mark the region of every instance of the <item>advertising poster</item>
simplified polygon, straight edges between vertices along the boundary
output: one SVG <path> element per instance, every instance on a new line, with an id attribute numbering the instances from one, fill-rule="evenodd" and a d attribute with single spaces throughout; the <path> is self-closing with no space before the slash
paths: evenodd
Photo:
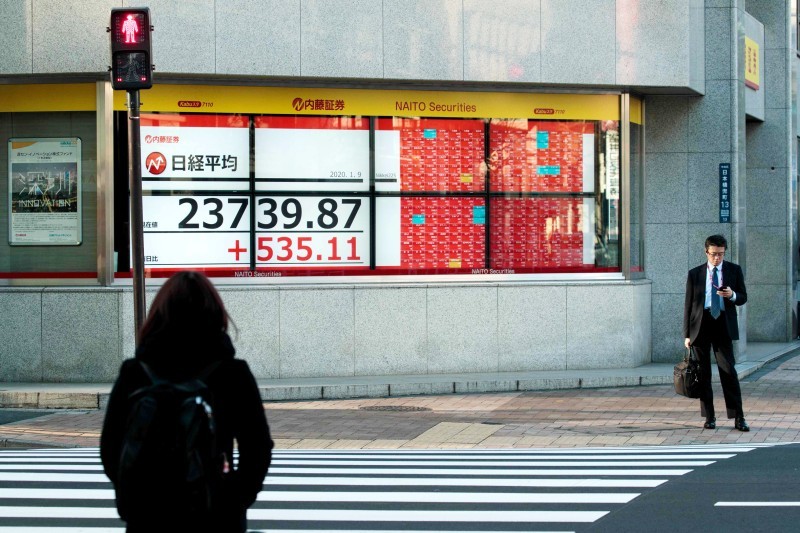
<path id="1" fill-rule="evenodd" d="M 9 181 L 9 245 L 80 245 L 82 240 L 81 209 L 81 139 L 74 138 L 49 138 L 11 139 L 8 143 Z"/>

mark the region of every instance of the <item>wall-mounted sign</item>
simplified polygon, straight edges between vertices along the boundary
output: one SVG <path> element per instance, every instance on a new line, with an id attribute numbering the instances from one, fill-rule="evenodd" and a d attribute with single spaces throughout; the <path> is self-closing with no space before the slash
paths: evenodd
<path id="1" fill-rule="evenodd" d="M 80 245 L 82 240 L 81 207 L 81 141 L 78 137 L 66 138 L 44 138 L 10 139 L 8 143 L 9 179 L 9 245 Z"/>
<path id="2" fill-rule="evenodd" d="M 765 121 L 766 117 L 765 98 L 765 78 L 764 74 L 765 33 L 764 24 L 746 12 L 743 17 L 744 27 L 744 45 L 742 51 L 744 55 L 743 70 L 740 74 L 745 82 L 745 114 L 749 120 Z"/>
<path id="3" fill-rule="evenodd" d="M 745 85 L 754 90 L 758 90 L 760 85 L 759 62 L 759 43 L 747 36 L 745 38 Z"/>
<path id="4" fill-rule="evenodd" d="M 157 84 L 148 92 L 147 109 L 163 112 L 188 113 L 261 114 L 323 116 L 363 116 L 453 118 L 526 118 L 542 120 L 619 120 L 619 97 L 615 95 L 567 94 L 552 93 L 468 92 L 313 88 L 181 85 Z M 127 110 L 124 92 L 114 92 L 114 110 L 123 111 Z M 258 127 L 269 127 L 269 120 Z"/>
<path id="5" fill-rule="evenodd" d="M 730 170 L 730 163 L 720 163 L 719 168 L 719 223 L 726 223 L 730 222 L 731 216 L 731 190 L 730 185 L 731 181 Z"/>

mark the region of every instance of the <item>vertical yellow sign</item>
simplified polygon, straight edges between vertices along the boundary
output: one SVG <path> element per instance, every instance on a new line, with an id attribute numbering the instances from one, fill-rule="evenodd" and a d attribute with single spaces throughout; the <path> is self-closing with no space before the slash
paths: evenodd
<path id="1" fill-rule="evenodd" d="M 759 62 L 759 44 L 749 37 L 745 37 L 745 85 L 755 90 L 758 90 L 760 85 Z"/>

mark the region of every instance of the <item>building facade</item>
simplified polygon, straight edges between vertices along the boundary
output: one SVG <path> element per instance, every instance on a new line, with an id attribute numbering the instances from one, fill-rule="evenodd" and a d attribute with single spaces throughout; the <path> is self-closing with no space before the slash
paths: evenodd
<path id="1" fill-rule="evenodd" d="M 235 346 L 259 378 L 286 378 L 614 368 L 677 360 L 684 353 L 681 326 L 686 271 L 704 261 L 703 240 L 718 232 L 729 238 L 729 259 L 744 266 L 749 295 L 741 316 L 737 357 L 747 358 L 747 341 L 784 341 L 797 336 L 797 9 L 794 1 L 694 0 L 225 0 L 141 1 L 151 13 L 154 86 L 140 93 L 144 260 L 148 299 L 168 275 L 185 267 L 205 271 L 218 286 L 237 328 Z M 0 207 L 0 337 L 0 381 L 109 382 L 134 348 L 131 234 L 128 184 L 131 161 L 126 92 L 113 90 L 108 76 L 110 10 L 130 5 L 106 0 L 23 0 L 0 3 L 0 136 L 6 145 L 0 153 L 7 199 Z"/>

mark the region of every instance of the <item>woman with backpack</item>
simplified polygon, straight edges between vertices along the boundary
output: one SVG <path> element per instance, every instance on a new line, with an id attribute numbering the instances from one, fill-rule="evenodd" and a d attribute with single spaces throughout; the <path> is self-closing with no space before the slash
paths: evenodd
<path id="1" fill-rule="evenodd" d="M 234 358 L 235 351 L 227 333 L 229 318 L 219 295 L 208 278 L 197 272 L 183 271 L 166 281 L 151 304 L 147 318 L 139 333 L 135 358 L 124 361 L 110 395 L 101 436 L 100 451 L 105 472 L 114 485 L 119 514 L 126 523 L 128 532 L 149 531 L 193 531 L 246 532 L 246 512 L 256 499 L 270 464 L 273 445 L 256 381 L 246 362 Z M 234 439 L 238 453 L 238 462 L 234 457 Z"/>

